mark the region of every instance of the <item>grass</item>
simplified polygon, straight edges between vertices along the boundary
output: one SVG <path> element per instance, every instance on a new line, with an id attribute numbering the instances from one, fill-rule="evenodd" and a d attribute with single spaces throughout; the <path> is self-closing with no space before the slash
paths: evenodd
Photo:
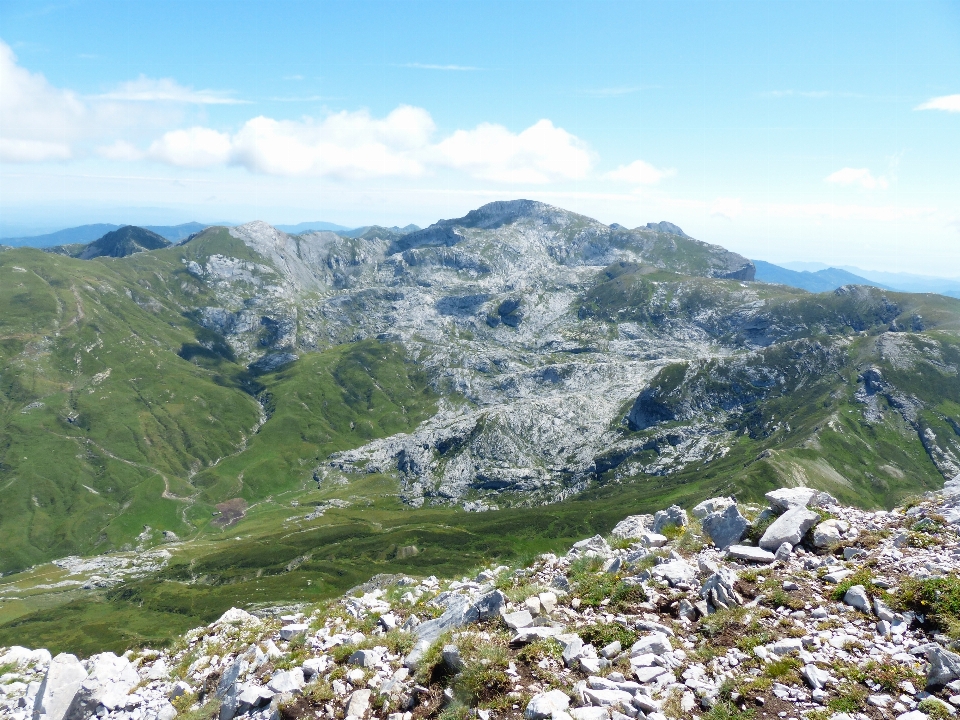
<path id="1" fill-rule="evenodd" d="M 955 639 L 960 638 L 960 578 L 956 575 L 920 580 L 906 577 L 901 584 L 895 597 L 895 603 L 899 608 L 913 611 L 926 616 L 929 622 Z"/>
<path id="2" fill-rule="evenodd" d="M 597 622 L 584 626 L 578 630 L 578 634 L 586 643 L 590 643 L 598 650 L 615 641 L 619 641 L 623 650 L 628 650 L 639 637 L 636 632 L 618 623 Z"/>

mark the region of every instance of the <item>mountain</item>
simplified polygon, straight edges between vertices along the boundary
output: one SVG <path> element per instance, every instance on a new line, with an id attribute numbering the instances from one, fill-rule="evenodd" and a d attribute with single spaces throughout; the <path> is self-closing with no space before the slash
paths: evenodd
<path id="1" fill-rule="evenodd" d="M 62 230 L 43 235 L 24 237 L 18 237 L 0 238 L 0 244 L 17 247 L 34 247 L 41 248 L 89 243 L 122 226 L 109 224 L 91 224 Z M 174 226 L 143 226 L 143 228 L 159 235 L 172 242 L 178 242 L 203 229 L 208 226 L 197 222 L 190 222 Z"/>
<path id="2" fill-rule="evenodd" d="M 357 238 L 318 230 L 291 235 L 262 222 L 206 229 L 185 242 L 122 257 L 85 260 L 21 247 L 0 254 L 0 572 L 22 571 L 16 587 L 52 586 L 47 560 L 81 554 L 171 552 L 168 570 L 146 565 L 130 586 L 49 597 L 47 615 L 19 601 L 0 607 L 0 622 L 63 634 L 101 627 L 104 608 L 122 609 L 123 627 L 147 627 L 172 606 L 189 614 L 227 602 L 300 601 L 387 570 L 401 547 L 429 544 L 423 567 L 457 567 L 458 546 L 486 555 L 546 552 L 554 538 L 594 533 L 615 515 L 732 493 L 748 501 L 781 484 L 809 484 L 862 507 L 890 507 L 904 497 L 940 487 L 960 470 L 960 301 L 936 295 L 912 295 L 857 284 L 818 294 L 754 280 L 755 264 L 721 247 L 658 229 L 618 227 L 536 201 L 497 202 L 408 234 L 374 226 Z M 328 579 L 309 586 L 299 568 L 314 568 Z"/>
<path id="3" fill-rule="evenodd" d="M 406 234 L 420 230 L 419 226 L 412 224 L 403 227 L 393 226 L 388 228 L 380 226 L 365 226 L 351 230 L 343 231 L 338 233 L 346 237 L 360 237 L 372 233 L 386 233 L 397 236 Z"/>
<path id="4" fill-rule="evenodd" d="M 337 232 L 351 230 L 348 227 L 332 223 L 321 221 L 314 221 L 310 222 L 304 222 L 293 225 L 275 225 L 277 229 L 288 233 L 295 234 L 311 231 L 330 231 Z"/>
<path id="5" fill-rule="evenodd" d="M 107 233 L 98 239 L 86 245 L 70 245 L 54 247 L 47 250 L 52 253 L 67 255 L 84 260 L 100 257 L 122 258 L 135 253 L 151 250 L 156 250 L 172 245 L 169 241 L 157 234 L 147 229 L 134 226 L 123 226 L 118 229 Z"/>
<path id="6" fill-rule="evenodd" d="M 867 270 L 852 266 L 841 266 L 840 269 L 857 275 L 868 280 L 873 284 L 880 284 L 902 292 L 935 293 L 955 297 L 960 297 L 960 278 L 946 278 L 908 273 Z M 788 262 L 780 263 L 782 267 L 798 271 L 815 271 L 828 268 L 825 264 L 813 262 Z"/>
<path id="7" fill-rule="evenodd" d="M 760 281 L 785 285 L 802 289 L 815 293 L 832 291 L 844 285 L 868 285 L 886 289 L 891 288 L 844 270 L 835 268 L 823 268 L 813 272 L 792 270 L 763 261 L 753 260 L 756 267 L 756 279 Z"/>

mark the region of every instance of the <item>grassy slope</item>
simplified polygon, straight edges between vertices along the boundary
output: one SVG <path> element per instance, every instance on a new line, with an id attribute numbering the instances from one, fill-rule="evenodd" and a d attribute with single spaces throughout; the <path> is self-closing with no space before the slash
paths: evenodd
<path id="1" fill-rule="evenodd" d="M 313 468 L 327 453 L 411 428 L 435 410 L 423 376 L 397 346 L 366 342 L 311 356 L 270 375 L 255 377 L 231 359 L 229 350 L 179 311 L 176 302 L 203 302 L 204 287 L 185 272 L 179 259 L 226 251 L 243 254 L 233 238 L 214 229 L 194 245 L 116 260 L 80 261 L 26 249 L 0 253 L 0 488 L 4 501 L 0 506 L 0 572 L 21 568 L 53 557 L 117 549 L 132 542 L 146 525 L 187 537 L 209 522 L 212 504 L 240 495 L 250 503 L 309 481 Z M 247 440 L 261 413 L 254 392 L 272 415 L 260 433 Z"/>

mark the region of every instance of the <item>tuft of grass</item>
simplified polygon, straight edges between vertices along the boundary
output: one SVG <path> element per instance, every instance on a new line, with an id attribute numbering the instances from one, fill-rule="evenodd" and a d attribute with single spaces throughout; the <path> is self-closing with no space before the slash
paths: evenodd
<path id="1" fill-rule="evenodd" d="M 721 701 L 716 704 L 703 716 L 704 720 L 753 720 L 757 714 L 754 709 L 747 709 L 741 710 L 732 703 L 728 701 Z"/>
<path id="2" fill-rule="evenodd" d="M 585 642 L 592 644 L 599 649 L 615 641 L 619 641 L 624 649 L 629 649 L 639 636 L 636 632 L 617 623 L 594 622 L 579 629 L 578 633 Z"/>
<path id="3" fill-rule="evenodd" d="M 852 575 L 838 583 L 831 593 L 831 599 L 837 602 L 842 602 L 845 595 L 850 588 L 861 584 L 869 595 L 877 595 L 882 593 L 881 589 L 876 586 L 873 581 L 873 576 L 869 567 L 861 567 Z"/>
<path id="4" fill-rule="evenodd" d="M 955 637 L 960 637 L 960 577 L 954 574 L 944 577 L 932 578 L 920 580 L 911 578 L 905 578 L 896 594 L 894 602 L 899 608 L 924 614 L 933 625 Z"/>

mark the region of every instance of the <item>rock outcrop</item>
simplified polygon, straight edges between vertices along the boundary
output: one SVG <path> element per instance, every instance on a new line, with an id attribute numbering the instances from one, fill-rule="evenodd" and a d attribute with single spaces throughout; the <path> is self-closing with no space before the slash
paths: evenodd
<path id="1" fill-rule="evenodd" d="M 99 654 L 85 660 L 20 647 L 0 648 L 0 715 L 11 720 L 172 720 L 179 716 L 284 720 L 305 717 L 411 720 L 466 705 L 480 718 L 607 720 L 730 717 L 757 707 L 776 717 L 850 718 L 944 718 L 960 706 L 960 654 L 948 628 L 960 619 L 951 599 L 960 595 L 960 543 L 956 525 L 941 512 L 956 505 L 956 482 L 908 509 L 872 512 L 849 508 L 804 487 L 769 493 L 770 513 L 789 518 L 789 540 L 773 552 L 724 540 L 742 534 L 745 518 L 733 500 L 714 498 L 692 511 L 703 518 L 704 536 L 676 505 L 651 516 L 631 516 L 617 526 L 615 550 L 601 535 L 577 542 L 566 556 L 540 555 L 529 568 L 490 567 L 458 580 L 402 577 L 391 586 L 352 593 L 341 599 L 278 616 L 261 610 L 260 618 L 236 607 L 208 626 L 189 632 L 175 650 Z M 840 543 L 815 543 L 817 526 L 843 527 Z M 676 527 L 675 541 L 651 531 Z M 822 522 L 810 503 L 829 517 Z"/>

